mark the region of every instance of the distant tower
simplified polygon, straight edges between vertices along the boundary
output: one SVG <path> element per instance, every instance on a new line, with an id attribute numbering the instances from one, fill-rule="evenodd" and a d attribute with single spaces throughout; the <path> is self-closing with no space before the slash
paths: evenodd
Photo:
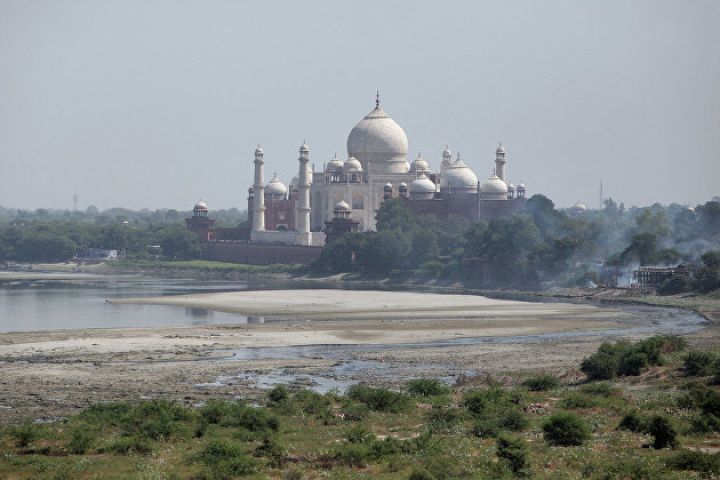
<path id="1" fill-rule="evenodd" d="M 255 152 L 255 158 L 254 162 L 255 166 L 253 191 L 254 195 L 253 208 L 253 217 L 252 232 L 261 232 L 265 231 L 265 220 L 264 213 L 265 209 L 264 202 L 264 183 L 263 176 L 264 152 L 259 144 Z"/>
<path id="2" fill-rule="evenodd" d="M 495 162 L 496 166 L 496 174 L 501 180 L 505 181 L 505 165 L 506 161 L 505 159 L 506 151 L 501 142 L 496 150 L 496 158 Z"/>
<path id="3" fill-rule="evenodd" d="M 603 184 L 602 180 L 600 180 L 599 189 L 599 209 L 603 209 L 603 199 L 604 201 L 603 194 Z"/>
<path id="4" fill-rule="evenodd" d="M 309 147 L 304 142 L 299 151 L 299 171 L 297 187 L 298 189 L 298 196 L 296 218 L 296 231 L 303 233 L 310 233 L 310 186 L 308 177 Z"/>
<path id="5" fill-rule="evenodd" d="M 76 193 L 74 193 L 73 198 L 73 211 L 77 211 L 78 199 L 78 194 Z"/>

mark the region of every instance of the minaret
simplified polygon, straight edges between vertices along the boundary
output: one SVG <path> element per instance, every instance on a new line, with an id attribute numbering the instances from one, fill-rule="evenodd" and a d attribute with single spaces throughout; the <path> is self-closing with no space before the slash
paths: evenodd
<path id="1" fill-rule="evenodd" d="M 496 170 L 495 174 L 502 180 L 505 181 L 505 165 L 506 161 L 505 159 L 506 151 L 501 142 L 496 150 L 496 161 L 495 159 L 496 166 Z"/>
<path id="2" fill-rule="evenodd" d="M 440 173 L 442 174 L 452 163 L 452 152 L 448 149 L 450 148 L 447 144 L 442 154 L 442 159 Z"/>
<path id="3" fill-rule="evenodd" d="M 308 177 L 309 147 L 304 142 L 299 151 L 299 171 L 297 189 L 298 187 L 298 197 L 296 211 L 296 231 L 302 233 L 310 233 L 310 186 Z"/>
<path id="4" fill-rule="evenodd" d="M 255 158 L 254 163 L 255 167 L 254 176 L 254 183 L 253 190 L 254 194 L 253 209 L 253 217 L 252 232 L 265 232 L 265 218 L 264 213 L 265 209 L 264 202 L 264 188 L 263 169 L 264 159 L 263 161 L 264 152 L 259 144 L 255 151 Z"/>

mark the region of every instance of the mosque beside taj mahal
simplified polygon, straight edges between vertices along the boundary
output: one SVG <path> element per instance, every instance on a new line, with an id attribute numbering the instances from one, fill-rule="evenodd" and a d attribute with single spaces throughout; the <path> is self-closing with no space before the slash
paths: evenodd
<path id="1" fill-rule="evenodd" d="M 285 245 L 319 247 L 348 231 L 371 231 L 375 229 L 375 216 L 383 201 L 389 198 L 401 198 L 413 212 L 434 214 L 441 216 L 458 215 L 471 220 L 486 220 L 512 215 L 525 205 L 526 186 L 521 182 L 514 186 L 506 176 L 506 150 L 501 143 L 496 149 L 493 175 L 481 182 L 469 166 L 446 146 L 437 170 L 432 169 L 429 162 L 419 154 L 411 163 L 408 158 L 408 139 L 404 129 L 382 109 L 378 95 L 373 110 L 353 127 L 347 138 L 347 159 L 334 158 L 325 163 L 320 171 L 316 171 L 309 146 L 305 143 L 299 148 L 298 173 L 286 186 L 276 175 L 266 182 L 265 177 L 266 158 L 263 148 L 259 145 L 254 153 L 254 182 L 247 197 L 250 232 L 241 239 L 215 232 L 205 203 L 196 204 L 192 218 L 187 219 L 188 227 L 210 242 L 226 239 L 239 240 L 258 245 Z"/>

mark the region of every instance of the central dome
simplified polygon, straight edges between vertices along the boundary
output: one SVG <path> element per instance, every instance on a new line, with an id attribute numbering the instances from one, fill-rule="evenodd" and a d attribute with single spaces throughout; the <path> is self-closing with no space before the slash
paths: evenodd
<path id="1" fill-rule="evenodd" d="M 375 108 L 352 129 L 348 137 L 347 144 L 348 156 L 357 158 L 362 164 L 365 171 L 382 174 L 389 173 L 405 174 L 408 170 L 407 162 L 408 144 L 408 139 L 403 129 L 380 108 L 378 99 Z"/>

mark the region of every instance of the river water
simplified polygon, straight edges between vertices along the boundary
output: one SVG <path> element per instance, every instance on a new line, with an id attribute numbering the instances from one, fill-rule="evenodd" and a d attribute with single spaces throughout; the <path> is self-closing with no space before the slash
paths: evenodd
<path id="1" fill-rule="evenodd" d="M 94 328 L 148 327 L 192 325 L 229 324 L 247 323 L 249 319 L 245 316 L 202 309 L 153 305 L 113 305 L 106 302 L 107 298 L 136 297 L 243 290 L 248 289 L 248 282 L 181 279 L 161 279 L 142 276 L 126 275 L 122 276 L 99 276 L 93 279 L 73 280 L 28 280 L 0 282 L 0 332 Z"/>

